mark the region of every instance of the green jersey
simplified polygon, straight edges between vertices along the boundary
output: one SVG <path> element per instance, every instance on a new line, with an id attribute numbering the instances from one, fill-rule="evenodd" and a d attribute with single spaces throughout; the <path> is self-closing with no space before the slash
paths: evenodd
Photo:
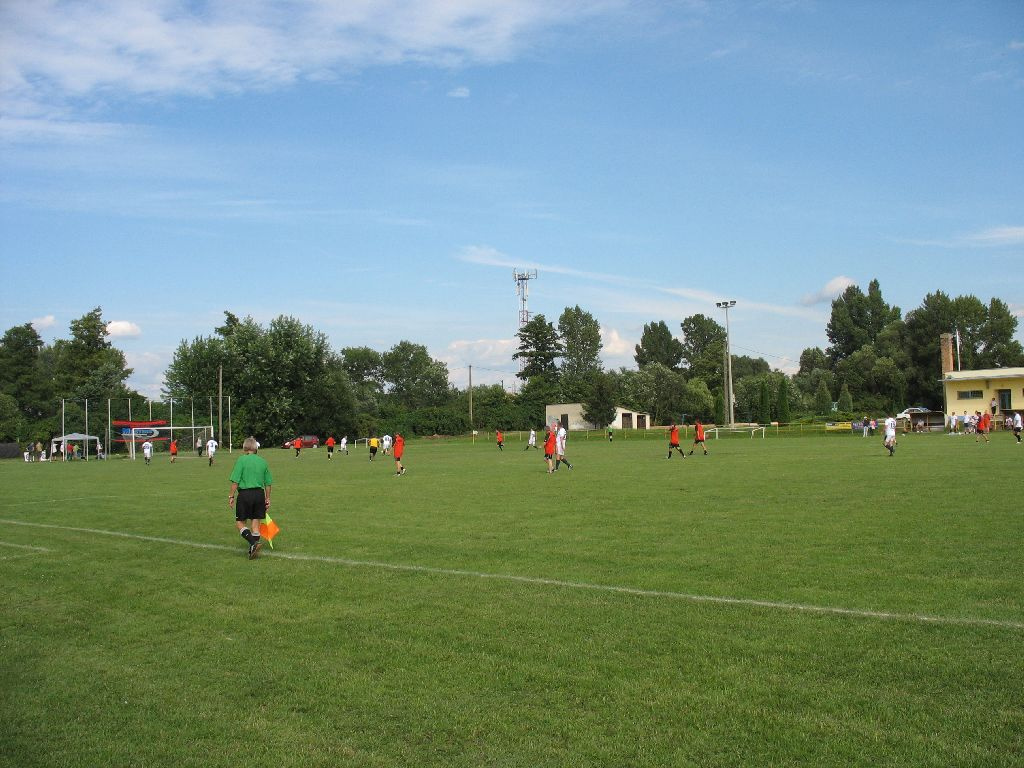
<path id="1" fill-rule="evenodd" d="M 244 454 L 237 459 L 229 480 L 233 483 L 237 483 L 240 490 L 255 488 L 264 488 L 273 483 L 272 476 L 266 461 L 261 457 L 255 454 Z"/>

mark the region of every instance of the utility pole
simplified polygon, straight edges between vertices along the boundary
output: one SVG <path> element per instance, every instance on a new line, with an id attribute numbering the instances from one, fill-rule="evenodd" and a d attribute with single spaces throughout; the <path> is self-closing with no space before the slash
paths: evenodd
<path id="1" fill-rule="evenodd" d="M 736 300 L 724 300 L 715 303 L 717 307 L 725 310 L 726 322 L 726 341 L 725 354 L 726 356 L 724 373 L 726 381 L 725 383 L 729 422 L 730 427 L 734 425 L 735 421 L 734 415 L 733 388 L 731 362 L 730 335 L 729 324 L 729 309 L 736 305 Z"/>
<path id="2" fill-rule="evenodd" d="M 218 430 L 217 441 L 218 443 L 222 442 L 223 436 L 223 421 L 222 417 L 223 395 L 222 379 L 223 367 L 221 364 L 218 370 Z"/>
<path id="3" fill-rule="evenodd" d="M 472 366 L 468 365 L 469 377 L 469 417 L 471 432 L 474 430 L 473 410 L 473 394 L 472 371 Z"/>

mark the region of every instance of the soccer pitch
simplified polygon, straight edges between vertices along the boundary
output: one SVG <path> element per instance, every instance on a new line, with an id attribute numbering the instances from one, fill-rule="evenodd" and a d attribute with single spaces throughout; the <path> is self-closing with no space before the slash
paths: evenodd
<path id="1" fill-rule="evenodd" d="M 1024 766 L 1024 522 L 1020 494 L 1024 449 L 1002 432 L 987 446 L 967 437 L 908 435 L 889 459 L 878 436 L 709 440 L 710 455 L 666 460 L 666 440 L 570 440 L 567 454 L 576 469 L 547 475 L 541 454 L 513 440 L 500 453 L 492 442 L 411 440 L 403 457 L 409 473 L 396 478 L 390 456 L 369 462 L 363 449 L 327 462 L 326 450 L 264 451 L 275 477 L 272 513 L 283 532 L 251 562 L 226 503 L 234 454 L 219 452 L 215 468 L 187 454 L 173 465 L 160 453 L 151 466 L 123 460 L 56 465 L 0 462 L 0 606 L 0 764 L 14 766 L 540 766 L 831 765 Z"/>

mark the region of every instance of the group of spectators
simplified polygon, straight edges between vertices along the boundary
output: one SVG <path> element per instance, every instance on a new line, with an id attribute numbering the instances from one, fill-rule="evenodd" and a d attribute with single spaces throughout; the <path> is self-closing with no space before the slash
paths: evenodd
<path id="1" fill-rule="evenodd" d="M 52 454 L 49 458 L 50 461 L 57 461 L 61 459 L 60 455 L 62 451 L 64 460 L 69 461 L 83 458 L 80 445 L 72 442 L 63 442 Z M 37 441 L 26 445 L 23 455 L 25 462 L 44 462 L 48 460 L 46 449 L 42 442 Z M 96 458 L 101 460 L 106 458 L 104 453 L 103 444 L 98 442 L 96 448 Z"/>

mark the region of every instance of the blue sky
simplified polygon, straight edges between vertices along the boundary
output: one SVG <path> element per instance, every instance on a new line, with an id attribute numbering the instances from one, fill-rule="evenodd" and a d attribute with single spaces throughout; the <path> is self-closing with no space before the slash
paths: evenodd
<path id="1" fill-rule="evenodd" d="M 823 345 L 830 300 L 847 285 L 878 278 L 887 299 L 909 312 L 932 290 L 1001 298 L 1024 318 L 1024 8 L 1021 2 L 680 2 L 423 0 L 236 2 L 6 0 L 0 7 L 0 324 L 5 328 L 32 320 L 46 340 L 68 335 L 68 322 L 101 305 L 117 346 L 126 352 L 139 391 L 155 396 L 178 341 L 212 333 L 226 309 L 264 321 L 287 313 L 327 333 L 335 348 L 362 344 L 384 350 L 403 339 L 425 344 L 464 386 L 467 365 L 474 365 L 474 382 L 511 381 L 518 313 L 512 268 L 538 269 L 529 307 L 555 321 L 564 307 L 579 304 L 601 322 L 608 366 L 629 365 L 644 323 L 664 319 L 675 332 L 683 318 L 699 311 L 725 321 L 713 301 L 736 298 L 730 317 L 734 353 L 762 355 L 774 366 L 792 372 L 804 347 Z"/>

